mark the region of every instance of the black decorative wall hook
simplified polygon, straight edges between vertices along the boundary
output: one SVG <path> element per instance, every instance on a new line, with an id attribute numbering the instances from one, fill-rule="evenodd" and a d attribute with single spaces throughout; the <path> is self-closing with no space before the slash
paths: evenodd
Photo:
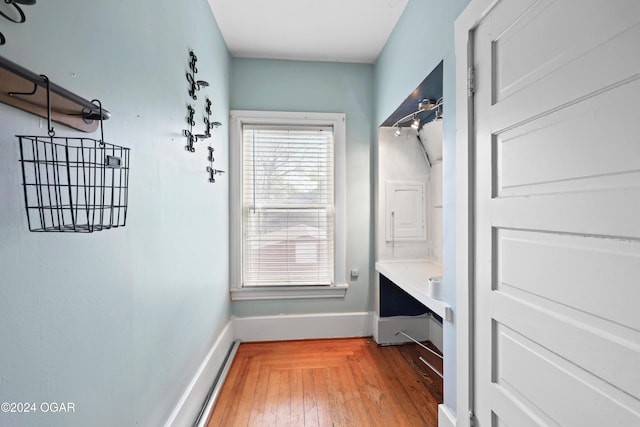
<path id="1" fill-rule="evenodd" d="M 208 148 L 209 152 L 208 161 L 209 161 L 209 165 L 206 169 L 208 173 L 208 179 L 210 183 L 214 183 L 216 182 L 215 177 L 216 175 L 225 173 L 225 171 L 221 170 L 215 169 L 213 165 L 215 158 L 213 157 L 214 149 L 213 147 L 209 146 Z"/>
<path id="2" fill-rule="evenodd" d="M 209 98 L 206 98 L 206 107 L 205 111 L 206 113 L 206 117 L 204 118 L 205 128 L 205 134 L 207 138 L 211 137 L 210 129 L 217 128 L 223 125 L 222 124 L 222 123 L 215 121 L 217 122 L 211 122 L 211 117 L 212 113 L 211 106 L 212 104 Z"/>
<path id="3" fill-rule="evenodd" d="M 194 144 L 200 140 L 203 140 L 211 137 L 210 133 L 206 129 L 205 134 L 193 134 L 193 126 L 195 126 L 195 119 L 194 121 L 195 109 L 190 105 L 187 106 L 188 111 L 187 120 L 186 120 L 190 128 L 183 130 L 183 134 L 187 139 L 187 144 L 185 147 L 186 151 L 191 152 L 195 152 Z"/>
<path id="4" fill-rule="evenodd" d="M 197 100 L 196 92 L 200 90 L 201 88 L 209 86 L 209 82 L 202 80 L 196 80 L 195 76 L 198 72 L 196 64 L 197 62 L 197 58 L 193 51 L 189 51 L 190 56 L 189 65 L 190 72 L 185 74 L 188 82 L 189 82 L 190 87 L 188 91 L 189 95 L 193 100 Z"/>
<path id="5" fill-rule="evenodd" d="M 0 16 L 1 16 L 10 21 L 16 23 L 22 23 L 26 21 L 26 17 L 22 9 L 18 4 L 27 5 L 34 5 L 37 0 L 0 0 Z M 0 32 L 0 45 L 4 45 L 6 43 L 6 39 L 4 35 Z"/>
<path id="6" fill-rule="evenodd" d="M 197 61 L 197 58 L 194 52 L 193 51 L 189 51 L 189 58 L 190 56 L 189 63 L 189 67 L 192 72 L 194 74 L 198 72 L 196 65 Z"/>
<path id="7" fill-rule="evenodd" d="M 188 105 L 187 108 L 188 111 L 187 122 L 190 128 L 183 131 L 184 136 L 187 137 L 187 144 L 185 147 L 186 151 L 195 152 L 194 144 L 197 140 L 195 136 L 192 132 L 193 132 L 193 126 L 195 125 L 194 116 L 195 112 L 194 108 L 190 105 Z"/>
<path id="8" fill-rule="evenodd" d="M 183 134 L 187 139 L 185 150 L 192 153 L 196 151 L 195 147 L 195 143 L 202 140 L 212 138 L 211 129 L 222 126 L 221 122 L 211 120 L 212 112 L 212 102 L 208 95 L 205 99 L 205 113 L 203 119 L 205 127 L 204 132 L 200 134 L 195 134 L 193 129 L 196 124 L 195 118 L 197 103 L 195 107 L 191 104 L 187 105 L 187 119 L 188 129 L 183 129 Z M 196 92 L 209 85 L 209 83 L 203 80 L 197 80 L 196 75 L 198 71 L 197 66 L 197 57 L 193 51 L 189 51 L 189 60 L 188 67 L 189 71 L 185 74 L 189 85 L 188 94 L 193 100 L 197 100 Z M 227 172 L 214 168 L 214 148 L 209 144 L 207 157 L 208 165 L 206 168 L 209 183 L 216 183 L 216 176 Z"/>
<path id="9" fill-rule="evenodd" d="M 211 129 L 210 118 L 212 113 L 211 106 L 212 104 L 209 98 L 207 96 L 206 101 L 206 106 L 205 110 L 206 116 L 204 119 L 205 127 L 205 134 L 207 137 L 211 137 L 210 130 Z"/>
<path id="10" fill-rule="evenodd" d="M 195 109 L 190 105 L 188 105 L 188 116 L 187 121 L 188 123 L 191 127 L 195 125 L 194 117 L 195 113 Z"/>

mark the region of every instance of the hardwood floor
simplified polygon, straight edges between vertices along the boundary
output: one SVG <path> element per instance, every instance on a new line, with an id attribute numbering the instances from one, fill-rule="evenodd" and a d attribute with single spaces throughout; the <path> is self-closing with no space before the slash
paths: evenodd
<path id="1" fill-rule="evenodd" d="M 396 346 L 380 347 L 370 338 L 314 340 L 241 344 L 209 421 L 208 427 L 245 426 L 367 426 L 437 426 L 437 405 L 442 402 L 442 380 L 417 359 L 422 356 L 438 369 L 442 369 L 442 361 L 415 344 Z"/>

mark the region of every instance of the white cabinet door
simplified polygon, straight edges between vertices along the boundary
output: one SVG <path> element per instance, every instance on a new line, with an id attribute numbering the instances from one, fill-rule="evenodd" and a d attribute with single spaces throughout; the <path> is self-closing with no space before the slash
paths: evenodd
<path id="1" fill-rule="evenodd" d="M 421 182 L 407 181 L 386 181 L 385 235 L 387 242 L 397 241 L 418 240 L 426 240 L 425 193 L 425 183 Z"/>
<path id="2" fill-rule="evenodd" d="M 636 0 L 504 0 L 497 3 L 474 34 L 476 84 L 475 107 L 475 384 L 475 413 L 479 426 L 640 426 L 640 132 L 640 2 Z"/>

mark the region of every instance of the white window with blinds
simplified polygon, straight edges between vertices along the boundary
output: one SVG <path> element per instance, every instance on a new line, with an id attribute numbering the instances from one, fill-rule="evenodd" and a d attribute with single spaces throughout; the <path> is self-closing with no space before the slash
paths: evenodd
<path id="1" fill-rule="evenodd" d="M 231 213 L 232 299 L 297 298 L 344 296 L 347 287 L 344 275 L 344 128 L 344 114 L 260 112 L 232 111 L 231 156 L 232 177 L 231 188 Z"/>

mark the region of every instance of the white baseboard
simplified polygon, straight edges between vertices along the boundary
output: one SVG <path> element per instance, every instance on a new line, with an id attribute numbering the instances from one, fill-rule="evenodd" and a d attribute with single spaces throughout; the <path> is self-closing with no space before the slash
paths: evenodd
<path id="1" fill-rule="evenodd" d="M 399 344 L 411 341 L 402 335 L 396 333 L 399 331 L 403 331 L 418 341 L 425 341 L 429 340 L 429 335 L 430 318 L 427 316 L 395 316 L 391 317 L 378 317 L 377 327 L 376 342 L 383 345 L 390 344 Z"/>
<path id="2" fill-rule="evenodd" d="M 224 363 L 226 357 L 234 341 L 234 331 L 233 324 L 230 320 L 206 356 L 172 412 L 163 427 L 175 427 L 192 426 L 195 421 L 212 386 L 212 381 L 220 370 Z"/>
<path id="3" fill-rule="evenodd" d="M 443 345 L 443 333 L 441 324 L 430 316 L 401 316 L 385 317 L 381 318 L 376 315 L 374 329 L 374 338 L 378 344 L 400 344 L 410 342 L 410 340 L 402 335 L 395 335 L 399 331 L 403 331 L 418 341 L 431 341 L 441 352 Z"/>
<path id="4" fill-rule="evenodd" d="M 233 327 L 236 340 L 240 340 L 245 342 L 306 339 L 364 337 L 372 335 L 372 324 L 373 312 L 358 312 L 356 313 L 328 313 L 304 315 L 288 315 L 233 318 Z"/>
<path id="5" fill-rule="evenodd" d="M 438 407 L 438 427 L 456 427 L 456 417 L 451 409 L 443 404 L 439 404 Z"/>

